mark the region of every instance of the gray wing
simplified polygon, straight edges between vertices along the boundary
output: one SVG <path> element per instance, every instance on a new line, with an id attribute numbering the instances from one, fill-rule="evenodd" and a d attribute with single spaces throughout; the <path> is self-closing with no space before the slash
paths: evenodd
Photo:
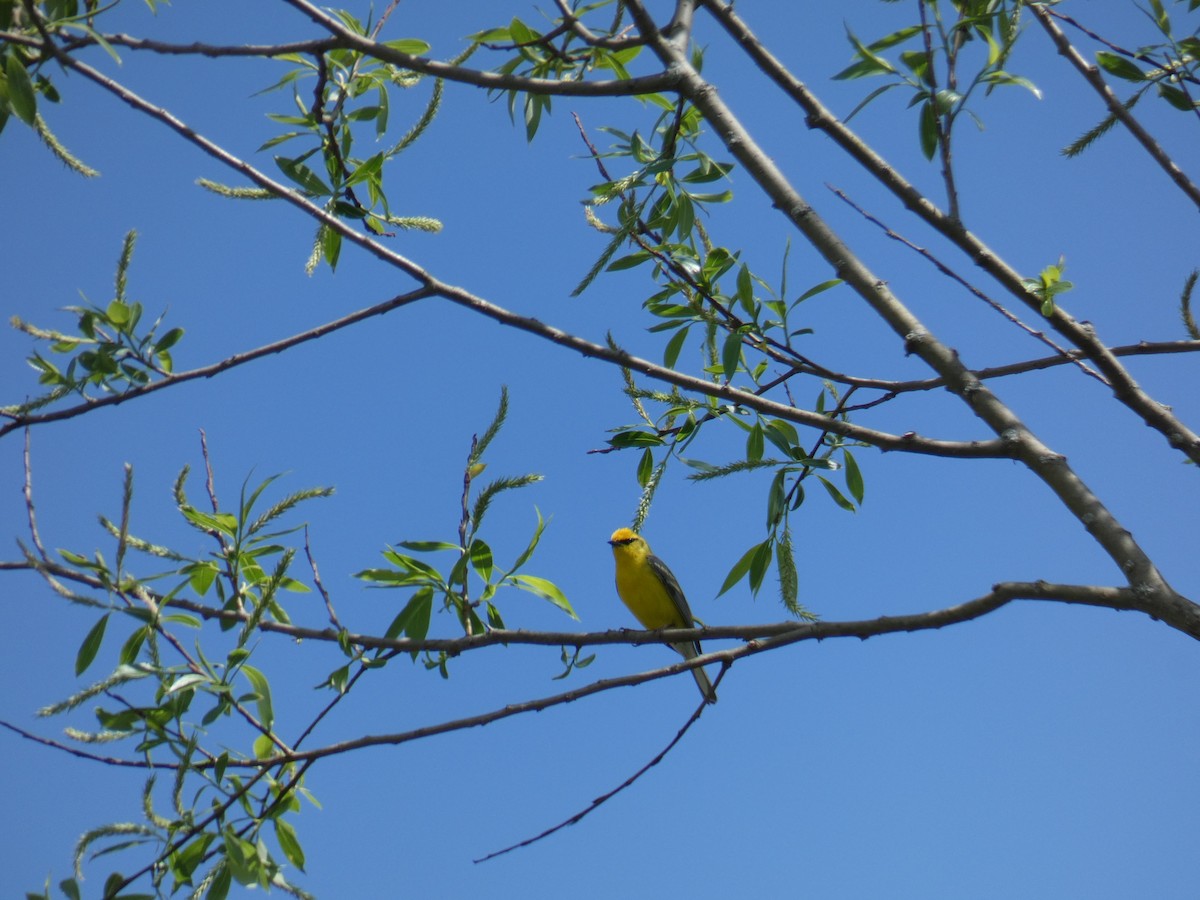
<path id="1" fill-rule="evenodd" d="M 651 554 L 647 559 L 649 564 L 664 586 L 672 602 L 680 614 L 687 627 L 693 627 L 695 623 L 682 589 L 670 569 L 658 558 Z M 691 670 L 694 678 L 702 694 L 709 703 L 715 703 L 717 698 L 711 682 L 703 668 L 698 667 Z M 702 650 L 698 641 L 671 644 L 686 660 L 702 654 Z"/>
<path id="2" fill-rule="evenodd" d="M 674 575 L 662 560 L 652 554 L 647 557 L 647 561 L 666 589 L 673 604 L 682 617 L 686 627 L 694 626 L 694 620 L 682 589 Z"/>

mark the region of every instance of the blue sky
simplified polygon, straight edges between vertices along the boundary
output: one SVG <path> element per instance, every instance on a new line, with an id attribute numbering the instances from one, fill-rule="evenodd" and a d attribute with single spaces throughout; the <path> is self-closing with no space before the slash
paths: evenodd
<path id="1" fill-rule="evenodd" d="M 310 864 L 297 883 L 319 896 L 581 896 L 1044 897 L 1190 897 L 1200 794 L 1195 642 L 1137 614 L 1023 603 L 942 632 L 796 645 L 739 662 L 721 683 L 721 698 L 659 767 L 587 819 L 539 844 L 479 866 L 472 859 L 530 836 L 578 811 L 651 759 L 688 719 L 697 697 L 687 675 L 418 743 L 331 759 L 313 769 L 307 784 L 322 803 L 295 819 Z M 95 518 L 119 513 L 122 464 L 135 467 L 134 532 L 196 553 L 208 550 L 174 513 L 170 483 L 186 463 L 196 497 L 203 492 L 198 430 L 206 432 L 221 498 L 231 504 L 241 484 L 283 472 L 279 492 L 332 484 L 338 493 L 303 510 L 323 579 L 352 630 L 383 630 L 405 597 L 362 588 L 351 573 L 381 563 L 380 549 L 402 539 L 454 539 L 463 460 L 508 385 L 512 414 L 488 455 L 488 475 L 542 472 L 542 484 L 500 497 L 488 517 L 499 560 L 521 551 L 540 511 L 551 522 L 528 571 L 557 581 L 581 616 L 578 624 L 527 594 L 503 599 L 509 627 L 601 630 L 635 625 L 614 594 L 607 535 L 631 519 L 639 495 L 631 454 L 594 455 L 612 427 L 634 421 L 617 370 L 433 300 L 222 375 L 32 431 L 38 521 L 49 547 L 112 551 Z M 3 314 L 68 329 L 64 305 L 107 302 L 123 234 L 138 229 L 129 294 L 188 333 L 174 355 L 179 370 L 206 364 L 377 303 L 412 286 L 401 275 L 346 247 L 336 274 L 302 272 L 314 227 L 282 203 L 231 203 L 194 186 L 197 177 L 234 181 L 217 163 L 76 77 L 55 77 L 65 102 L 44 112 L 56 134 L 103 176 L 89 183 L 66 171 L 15 121 L 0 136 L 5 209 Z M 1096 101 L 1034 25 L 1012 67 L 1044 91 L 1000 90 L 979 109 L 987 129 L 962 128 L 958 156 L 968 226 L 1029 275 L 1064 255 L 1075 288 L 1064 304 L 1112 344 L 1183 338 L 1175 298 L 1196 260 L 1195 212 L 1125 134 L 1115 133 L 1075 161 L 1057 152 L 1102 117 Z M 657 360 L 662 353 L 639 304 L 650 290 L 634 272 L 601 279 L 580 299 L 568 295 L 603 247 L 578 204 L 597 179 L 569 115 L 575 110 L 598 143 L 600 125 L 645 128 L 651 120 L 634 102 L 558 100 L 533 145 L 480 90 L 451 86 L 431 132 L 398 161 L 388 195 L 396 212 L 441 218 L 441 235 L 400 234 L 388 246 L 499 305 Z M 803 603 L 829 621 L 933 609 L 979 596 L 1001 579 L 1116 583 L 1119 574 L 1045 489 L 1015 463 L 939 460 L 861 451 L 867 501 L 851 516 L 813 492 L 795 519 Z M 830 183 L 973 278 L 976 271 L 844 160 L 707 28 L 707 74 L 800 190 L 922 319 L 976 368 L 1044 352 L 830 195 Z M 996 391 L 1097 490 L 1181 592 L 1195 597 L 1195 473 L 1093 381 L 1062 368 L 997 383 Z M 4 733 L 3 889 L 8 895 L 69 874 L 71 844 L 90 826 L 139 818 L 141 776 L 71 758 Z M 681 579 L 696 614 L 713 625 L 783 620 L 769 584 L 755 600 L 742 585 L 716 600 L 727 570 L 763 529 L 765 478 L 691 484 L 677 465 L 659 492 L 644 534 Z M 313 738 L 320 743 L 411 728 L 562 690 L 557 648 L 484 650 L 455 662 L 448 681 L 399 659 L 365 682 Z M 263 113 L 289 110 L 287 94 L 249 96 L 281 76 L 281 64 L 125 53 L 119 69 L 97 52 L 90 61 L 236 153 L 272 169 L 254 150 L 275 131 Z M 34 577 L 4 576 L 0 719 L 55 737 L 62 723 L 35 720 L 33 711 L 76 690 L 74 653 L 96 614 L 62 603 Z M 911 20 L 907 4 L 744 4 L 743 13 L 783 61 L 844 116 L 873 84 L 828 80 L 851 60 L 842 20 L 870 39 Z M 179 2 L 152 17 L 141 4 L 125 4 L 108 28 L 165 39 L 229 43 L 302 38 L 315 32 L 285 6 Z M 901 379 L 926 374 L 853 294 L 835 289 L 804 306 L 815 356 L 858 374 Z M 335 650 L 264 637 L 256 653 L 273 680 L 282 731 L 299 731 L 325 696 L 310 689 L 340 662 Z M 403 2 L 386 36 L 423 38 L 447 58 L 469 33 L 531 13 L 528 4 Z M 736 169 L 734 204 L 713 218 L 713 234 L 769 276 L 777 272 L 789 230 Z M 915 121 L 896 92 L 853 122 L 902 173 L 940 198 L 937 170 L 919 155 Z M 986 436 L 983 427 L 945 392 L 883 406 L 858 421 L 880 429 L 962 439 Z M 1153 357 L 1129 362 L 1138 380 L 1189 423 L 1200 417 L 1188 358 Z M 25 531 L 20 435 L 0 440 L 0 505 L 13 559 Z M 35 389 L 26 335 L 0 332 L 0 402 L 13 403 Z M 607 647 L 568 686 L 673 662 L 668 649 Z M 1186 170 L 1199 162 L 1187 118 L 1144 101 L 1137 111 Z M 1073 2 L 1073 13 L 1135 45 L 1153 40 L 1138 11 Z M 792 290 L 830 278 L 827 268 L 792 235 Z M 419 113 L 428 94 L 421 87 L 392 101 L 397 134 Z M 324 624 L 316 593 L 292 600 L 296 620 Z M 716 462 L 737 454 L 740 436 L 704 446 Z M 91 675 L 116 658 L 111 637 Z M 103 860 L 86 886 L 99 891 Z"/>

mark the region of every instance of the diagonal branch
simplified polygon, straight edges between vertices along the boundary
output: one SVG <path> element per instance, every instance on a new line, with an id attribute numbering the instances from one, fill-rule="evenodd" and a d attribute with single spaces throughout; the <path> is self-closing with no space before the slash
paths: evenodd
<path id="1" fill-rule="evenodd" d="M 954 244 L 1023 304 L 1040 314 L 1040 304 L 1026 289 L 1020 275 L 960 222 L 941 210 L 828 110 L 811 91 L 782 65 L 724 0 L 698 0 L 760 69 L 806 113 L 808 126 L 822 131 L 899 199 L 911 211 Z M 1181 451 L 1195 463 L 1200 464 L 1200 436 L 1178 419 L 1167 406 L 1158 402 L 1144 391 L 1099 338 L 1091 326 L 1077 321 L 1059 306 L 1047 321 L 1092 360 L 1113 388 L 1114 396 L 1142 418 L 1145 423 L 1162 434 L 1170 446 Z"/>
<path id="2" fill-rule="evenodd" d="M 1195 205 L 1200 209 L 1200 187 L 1194 184 L 1130 112 L 1126 105 L 1119 100 L 1105 81 L 1098 67 L 1091 64 L 1078 52 L 1047 10 L 1039 3 L 1031 3 L 1029 7 L 1061 55 L 1066 58 L 1100 97 L 1112 115 L 1125 126 L 1130 133 L 1142 146 L 1154 161 Z"/>
<path id="3" fill-rule="evenodd" d="M 938 340 L 876 274 L 866 265 L 792 185 L 719 96 L 718 91 L 691 64 L 685 50 L 661 36 L 641 0 L 625 0 L 634 20 L 664 65 L 680 73 L 680 91 L 697 107 L 731 154 L 739 161 L 768 197 L 834 270 L 904 342 L 906 352 L 915 354 L 947 381 L 947 388 L 999 437 L 1013 448 L 1021 462 L 1047 486 L 1099 544 L 1137 592 L 1161 610 L 1160 618 L 1172 617 L 1191 628 L 1200 629 L 1200 608 L 1174 591 L 1139 544 L 1069 465 L 1066 459 L 1042 442 L 1023 421 L 967 368 L 954 350 Z"/>
<path id="4" fill-rule="evenodd" d="M 1074 363 L 1087 375 L 1096 379 L 1105 386 L 1109 386 L 1102 376 L 1077 358 L 1070 357 L 1068 351 L 1057 344 L 1043 332 L 1031 327 L 997 301 L 950 268 L 926 248 L 917 245 L 868 212 L 841 190 L 831 185 L 827 184 L 832 193 L 848 205 L 867 221 L 881 229 L 887 237 L 898 242 L 912 250 L 932 265 L 942 274 L 956 282 L 1024 332 L 1048 346 L 1067 362 Z"/>
<path id="5" fill-rule="evenodd" d="M 669 743 L 650 760 L 615 788 L 594 799 L 587 807 L 555 825 L 548 828 L 533 836 L 474 860 L 475 864 L 482 863 L 538 842 L 569 826 L 576 824 L 613 797 L 630 787 L 652 768 L 660 763 L 698 720 L 708 706 L 708 701 L 704 698 Z M 725 666 L 716 679 L 713 688 L 714 693 L 729 669 Z"/>
<path id="6" fill-rule="evenodd" d="M 633 96 L 673 90 L 675 79 L 670 71 L 622 80 L 592 81 L 567 81 L 529 77 L 479 70 L 437 61 L 401 52 L 382 43 L 359 35 L 347 28 L 337 19 L 305 0 L 284 0 L 335 37 L 339 47 L 358 51 L 385 62 L 428 75 L 492 90 L 514 90 L 546 95 L 589 96 Z"/>
<path id="7" fill-rule="evenodd" d="M 827 416 L 760 397 L 751 392 L 677 372 L 574 335 L 530 317 L 518 315 L 485 300 L 464 289 L 442 282 L 416 263 L 362 234 L 297 192 L 284 187 L 191 128 L 168 111 L 153 104 L 89 66 L 61 53 L 60 61 L 124 101 L 133 108 L 152 117 L 268 192 L 293 204 L 313 218 L 382 261 L 397 268 L 419 282 L 422 288 L 402 296 L 416 298 L 437 295 L 500 322 L 578 351 L 584 355 L 619 365 L 689 390 L 810 427 L 829 430 L 883 449 L 962 458 L 1010 458 L 1011 450 L 1001 441 L 948 441 L 924 438 L 912 433 L 896 435 L 839 421 L 832 422 Z M 67 418 L 66 410 L 45 417 Z M 1 436 L 17 424 L 11 423 L 0 430 Z M 374 315 L 373 308 L 356 316 Z M 20 421 L 30 424 L 34 416 Z M 111 398 L 107 404 L 121 401 Z"/>
<path id="8" fill-rule="evenodd" d="M 196 379 L 212 377 L 239 366 L 266 356 L 277 354 L 296 346 L 373 317 L 383 315 L 408 304 L 435 295 L 433 289 L 421 288 L 294 335 L 195 369 L 172 374 L 160 380 L 135 387 L 130 390 L 46 413 L 9 415 L 11 421 L 0 427 L 0 438 L 16 429 L 73 418 L 96 409 L 115 405 Z"/>

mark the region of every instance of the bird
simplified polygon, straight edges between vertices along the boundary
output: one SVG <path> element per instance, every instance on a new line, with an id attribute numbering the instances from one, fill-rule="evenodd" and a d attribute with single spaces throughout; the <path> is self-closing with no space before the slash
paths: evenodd
<path id="1" fill-rule="evenodd" d="M 684 594 L 677 580 L 665 563 L 652 553 L 646 540 L 629 528 L 618 528 L 609 539 L 615 561 L 617 594 L 645 629 L 692 628 L 695 623 Z M 709 703 L 715 703 L 717 699 L 714 689 L 703 667 L 693 667 L 691 671 L 702 694 Z M 702 652 L 698 640 L 671 644 L 685 659 L 693 659 Z"/>

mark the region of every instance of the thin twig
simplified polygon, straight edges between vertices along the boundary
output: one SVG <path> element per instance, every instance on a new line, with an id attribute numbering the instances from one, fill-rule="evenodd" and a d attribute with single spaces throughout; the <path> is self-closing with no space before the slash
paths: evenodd
<path id="1" fill-rule="evenodd" d="M 921 247 L 897 232 L 864 209 L 841 190 L 827 183 L 827 188 L 836 196 L 841 199 L 868 221 L 883 230 L 886 236 L 908 247 L 937 268 L 939 272 L 955 281 L 1023 331 L 1050 347 L 1065 362 L 1073 363 L 1087 375 L 1094 378 L 1107 387 L 1111 387 L 1108 381 L 1078 357 L 1072 358 L 1067 349 L 1060 346 L 1043 332 L 1028 325 L 997 301 L 969 282 L 932 254 L 927 248 Z"/>
<path id="2" fill-rule="evenodd" d="M 652 768 L 660 763 L 698 720 L 709 704 L 706 698 L 699 703 L 687 721 L 668 744 L 648 762 L 616 787 L 595 799 L 585 808 L 563 821 L 534 836 L 474 860 L 478 864 L 534 844 L 569 826 L 576 824 L 609 800 L 631 786 Z M 723 667 L 713 686 L 714 692 L 728 670 L 728 667 Z"/>
<path id="3" fill-rule="evenodd" d="M 96 409 L 119 404 L 188 381 L 211 377 L 266 356 L 277 354 L 303 343 L 317 339 L 370 318 L 386 314 L 410 303 L 433 296 L 436 292 L 428 288 L 421 288 L 288 337 L 242 353 L 238 353 L 212 364 L 171 375 L 161 380 L 133 388 L 121 394 L 112 394 L 102 398 L 89 399 L 84 403 L 47 413 L 11 416 L 11 421 L 0 427 L 0 438 L 18 428 L 73 418 Z"/>
<path id="4" fill-rule="evenodd" d="M 331 625 L 339 631 L 343 629 L 332 603 L 331 597 L 321 580 L 316 562 L 311 549 L 309 529 L 306 523 L 304 530 L 304 548 L 312 574 L 314 583 L 324 602 Z"/>

